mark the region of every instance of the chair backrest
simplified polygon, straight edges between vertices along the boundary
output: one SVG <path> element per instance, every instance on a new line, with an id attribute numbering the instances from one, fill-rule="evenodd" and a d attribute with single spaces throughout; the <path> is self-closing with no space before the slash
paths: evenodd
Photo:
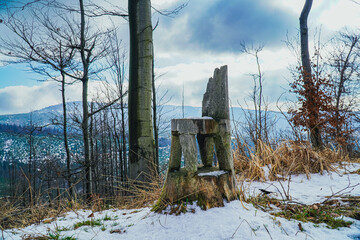
<path id="1" fill-rule="evenodd" d="M 229 108 L 228 84 L 228 74 L 227 65 L 215 69 L 213 77 L 209 79 L 207 86 L 206 92 L 203 96 L 202 107 L 202 117 L 206 116 L 211 117 L 215 120 L 218 121 L 222 119 L 230 119 Z"/>

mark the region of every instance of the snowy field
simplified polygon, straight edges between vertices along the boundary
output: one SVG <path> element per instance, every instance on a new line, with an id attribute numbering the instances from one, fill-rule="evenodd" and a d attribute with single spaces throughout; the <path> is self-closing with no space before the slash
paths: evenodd
<path id="1" fill-rule="evenodd" d="M 187 206 L 189 212 L 178 216 L 154 213 L 147 208 L 128 210 L 120 210 L 116 209 L 97 212 L 90 216 L 92 212 L 88 210 L 82 210 L 71 212 L 52 221 L 47 221 L 21 229 L 6 230 L 0 235 L 0 239 L 33 239 L 38 236 L 54 236 L 48 239 L 81 239 L 85 240 L 96 239 L 102 240 L 117 239 L 132 239 L 136 240 L 149 239 L 185 239 L 271 239 L 275 240 L 296 239 L 332 240 L 360 239 L 360 221 L 344 217 L 344 220 L 348 220 L 353 222 L 350 228 L 330 229 L 324 224 L 316 225 L 312 223 L 300 223 L 305 231 L 299 231 L 299 222 L 294 220 L 287 220 L 283 218 L 273 216 L 256 208 L 249 204 L 233 201 L 220 208 L 215 208 L 203 211 L 195 205 Z M 337 173 L 313 174 L 308 181 L 305 175 L 292 176 L 290 184 L 282 182 L 284 189 L 290 193 L 293 201 L 309 204 L 321 202 L 338 191 L 342 194 L 354 196 L 360 196 L 360 175 L 348 173 L 360 168 L 360 163 L 349 167 Z M 272 192 L 275 197 L 281 199 L 282 188 L 280 182 L 254 182 L 246 185 L 247 193 L 255 196 L 260 193 L 259 189 L 265 189 Z M 77 223 L 81 223 L 85 221 L 93 221 L 95 226 L 76 226 Z"/>

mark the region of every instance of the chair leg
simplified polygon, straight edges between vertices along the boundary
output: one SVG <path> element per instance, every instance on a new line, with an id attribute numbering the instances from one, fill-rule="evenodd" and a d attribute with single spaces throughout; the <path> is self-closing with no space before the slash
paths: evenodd
<path id="1" fill-rule="evenodd" d="M 230 133 L 224 132 L 220 132 L 214 137 L 215 142 L 216 154 L 218 159 L 219 165 L 219 169 L 232 172 L 234 168 L 233 167 L 233 163 L 231 149 L 231 140 Z"/>
<path id="2" fill-rule="evenodd" d="M 199 146 L 200 154 L 202 162 L 205 168 L 206 167 L 211 167 L 213 166 L 214 152 L 214 141 L 213 136 L 206 135 L 202 134 L 198 134 L 197 137 L 198 142 Z"/>
<path id="3" fill-rule="evenodd" d="M 185 170 L 189 172 L 195 173 L 197 170 L 197 153 L 196 140 L 195 135 L 191 134 L 183 134 L 179 135 L 180 143 L 185 162 Z"/>
<path id="4" fill-rule="evenodd" d="M 169 163 L 169 171 L 172 172 L 177 171 L 180 169 L 181 161 L 181 147 L 179 137 L 179 135 L 172 134 L 171 145 L 171 149 Z"/>

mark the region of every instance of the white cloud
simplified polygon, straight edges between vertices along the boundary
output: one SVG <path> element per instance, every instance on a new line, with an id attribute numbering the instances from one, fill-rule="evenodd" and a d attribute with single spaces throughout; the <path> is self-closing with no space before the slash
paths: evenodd
<path id="1" fill-rule="evenodd" d="M 9 114 L 22 113 L 40 109 L 49 106 L 59 104 L 61 103 L 61 96 L 60 87 L 58 83 L 51 81 L 47 81 L 35 86 L 16 86 L 6 87 L 0 90 L 0 100 L 1 104 L 0 109 L 0 114 Z M 81 101 L 82 92 L 81 83 L 77 83 L 66 87 L 66 95 L 67 101 Z M 97 91 L 103 83 L 99 81 L 90 81 L 89 88 L 89 101 L 96 96 Z"/>
<path id="2" fill-rule="evenodd" d="M 319 24 L 323 25 L 330 29 L 335 31 L 339 30 L 344 27 L 349 26 L 356 28 L 360 28 L 360 14 L 359 16 L 360 9 L 360 5 L 356 5 L 356 4 L 348 0 L 338 1 L 338 4 L 334 4 L 328 9 L 321 14 L 318 19 Z"/>
<path id="3" fill-rule="evenodd" d="M 167 73 L 158 80 L 162 89 L 169 89 L 169 95 L 173 97 L 170 104 L 181 105 L 182 91 L 182 86 L 185 86 L 185 105 L 200 106 L 202 98 L 208 80 L 212 75 L 215 68 L 224 65 L 229 65 L 229 89 L 231 100 L 234 106 L 238 101 L 243 103 L 243 99 L 252 91 L 253 81 L 248 74 L 257 72 L 255 59 L 239 52 L 229 53 L 211 53 L 200 49 L 190 42 L 186 48 L 179 49 L 183 42 L 189 42 L 191 35 L 185 26 L 193 20 L 192 16 L 183 11 L 180 15 L 165 21 L 160 18 L 160 24 L 154 33 L 156 74 Z M 46 82 L 37 86 L 29 87 L 21 86 L 4 88 L 0 90 L 0 101 L 8 104 L 0 106 L 0 113 L 18 113 L 37 109 L 61 102 L 59 87 L 54 82 Z M 315 0 L 313 6 L 309 20 L 310 31 L 321 25 L 325 28 L 331 30 L 337 30 L 345 26 L 360 26 L 360 7 L 347 0 Z M 295 63 L 295 59 L 285 46 L 271 49 L 266 47 L 260 54 L 261 68 L 265 72 L 264 93 L 273 104 L 288 85 L 286 80 L 289 79 L 288 66 Z M 286 10 L 298 18 L 306 0 L 277 0 L 265 1 L 261 2 Z M 81 101 L 81 86 L 77 84 L 67 88 L 68 101 Z M 153 5 L 160 9 L 167 9 L 187 1 L 171 0 L 152 0 Z M 191 6 L 200 11 L 205 9 L 212 1 L 193 1 Z M 124 48 L 128 44 L 128 29 L 126 23 L 121 29 L 121 35 L 124 39 Z M 91 90 L 99 87 L 100 82 L 93 82 L 90 86 Z M 126 6 L 127 1 L 121 0 L 118 6 Z M 104 18 L 103 25 L 109 25 L 110 21 Z M 171 20 L 171 28 L 165 27 Z M 294 29 L 298 29 L 298 25 L 294 25 Z M 310 32 L 310 40 L 312 41 L 312 33 Z M 119 20 L 113 20 L 116 24 Z M 154 16 L 153 21 L 158 19 Z"/>
<path id="4" fill-rule="evenodd" d="M 309 17 L 309 25 L 316 27 L 321 25 L 331 30 L 337 31 L 346 26 L 360 27 L 360 17 L 359 13 L 360 9 L 360 6 L 356 4 L 350 0 L 317 0 L 313 2 L 311 11 Z M 299 17 L 306 0 L 274 0 L 270 2 L 272 5 L 282 9 L 288 10 Z"/>
<path id="5" fill-rule="evenodd" d="M 302 10 L 305 3 L 305 0 L 272 0 L 270 4 L 279 8 L 291 11 L 293 13 L 299 16 Z M 337 0 L 331 0 L 333 1 L 325 0 L 314 0 L 312 6 L 312 12 L 323 9 L 323 8 L 332 4 L 340 2 Z"/>
<path id="6" fill-rule="evenodd" d="M 170 7 L 174 5 L 180 1 L 178 0 L 152 0 L 151 2 L 153 6 L 160 8 L 159 9 L 159 10 L 164 9 L 168 7 Z"/>
<path id="7" fill-rule="evenodd" d="M 257 67 L 255 58 L 242 53 L 224 54 L 192 52 L 191 57 L 191 62 L 188 58 L 187 63 L 173 64 L 163 67 L 158 67 L 156 71 L 158 75 L 165 73 L 163 77 L 158 80 L 161 84 L 161 89 L 169 89 L 169 95 L 174 97 L 169 104 L 180 105 L 182 100 L 182 89 L 184 83 L 185 89 L 185 105 L 197 106 L 201 106 L 202 96 L 205 92 L 208 79 L 212 77 L 214 69 L 223 65 L 228 65 L 229 91 L 231 101 L 235 106 L 239 102 L 244 105 L 244 100 L 252 90 L 253 86 L 253 82 L 252 77 L 248 74 L 257 73 Z M 285 91 L 284 89 L 288 87 L 287 80 L 289 80 L 289 75 L 287 67 L 292 64 L 296 61 L 285 47 L 277 49 L 264 49 L 259 56 L 262 69 L 265 74 L 264 90 L 264 94 L 268 96 L 270 101 L 276 101 L 280 94 Z M 172 55 L 179 59 L 184 59 L 190 54 L 187 52 L 177 52 Z"/>

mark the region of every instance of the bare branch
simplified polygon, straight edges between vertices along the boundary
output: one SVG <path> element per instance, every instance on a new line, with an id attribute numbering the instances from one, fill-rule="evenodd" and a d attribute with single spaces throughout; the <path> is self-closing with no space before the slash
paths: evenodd
<path id="1" fill-rule="evenodd" d="M 189 1 L 187 2 L 182 4 L 178 6 L 174 9 L 170 10 L 159 10 L 153 6 L 150 7 L 153 9 L 153 10 L 161 15 L 169 17 L 173 17 L 174 15 L 178 15 L 181 11 L 182 10 L 187 6 Z"/>
<path id="2" fill-rule="evenodd" d="M 89 117 L 92 117 L 90 116 L 94 115 L 99 112 L 102 111 L 111 106 L 115 103 L 122 98 L 127 95 L 127 91 L 122 95 L 120 96 L 108 103 L 98 109 L 94 111 L 89 113 Z"/>
<path id="3" fill-rule="evenodd" d="M 360 5 L 360 2 L 359 2 L 355 0 L 348 0 L 358 5 Z"/>

